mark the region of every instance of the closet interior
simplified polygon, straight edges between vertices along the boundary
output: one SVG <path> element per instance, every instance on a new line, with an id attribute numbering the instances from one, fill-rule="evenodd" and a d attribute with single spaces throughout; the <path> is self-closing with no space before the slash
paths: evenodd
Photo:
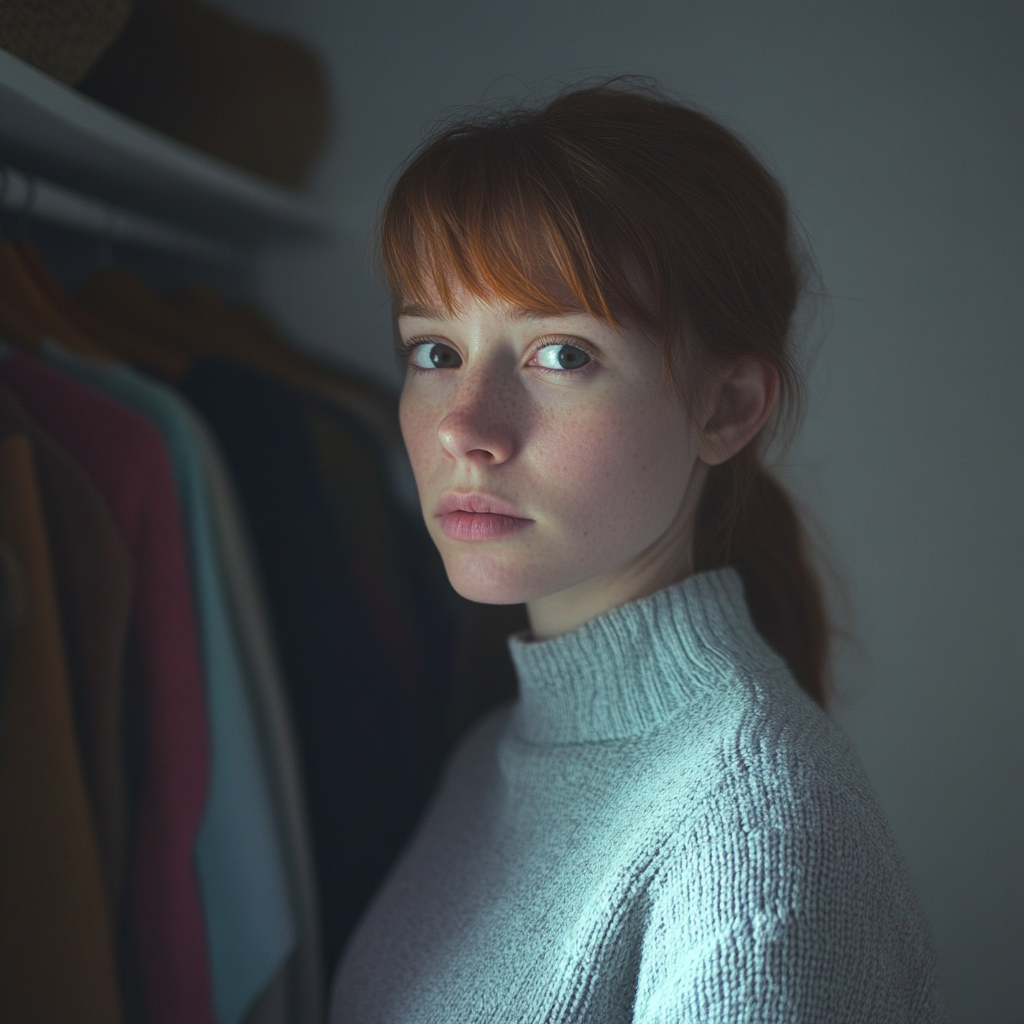
<path id="1" fill-rule="evenodd" d="M 297 189 L 325 131 L 323 111 L 307 109 L 290 136 L 221 138 L 205 106 L 191 122 L 186 112 L 223 86 L 239 104 L 248 67 L 281 67 L 292 103 L 317 101 L 313 58 L 251 32 L 236 61 L 206 59 L 198 91 L 178 90 L 185 110 L 165 111 L 152 80 L 172 74 L 191 82 L 173 47 L 197 30 L 229 53 L 235 27 L 193 3 L 126 2 L 72 5 L 100 39 L 84 57 L 81 25 L 63 42 L 0 22 L 0 526 L 0 1020 L 212 1024 L 313 1024 L 324 1019 L 327 985 L 347 936 L 418 820 L 452 744 L 487 710 L 515 693 L 503 637 L 526 624 L 521 610 L 469 605 L 452 591 L 423 525 L 397 425 L 397 394 L 336 362 L 301 349 L 261 308 L 253 261 L 266 248 L 329 242 L 331 220 Z"/>

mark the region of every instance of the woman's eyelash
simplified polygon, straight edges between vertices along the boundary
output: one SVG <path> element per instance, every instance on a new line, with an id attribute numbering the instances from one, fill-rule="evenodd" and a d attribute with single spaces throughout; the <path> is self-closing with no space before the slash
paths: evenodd
<path id="1" fill-rule="evenodd" d="M 539 369 L 563 375 L 580 372 L 598 361 L 597 353 L 593 346 L 578 337 L 554 338 L 549 337 L 541 340 L 536 346 L 530 357 L 531 361 L 536 359 L 538 355 L 544 348 L 555 347 L 566 347 L 575 348 L 585 353 L 588 357 L 588 362 L 582 366 L 574 368 L 565 368 L 556 370 L 549 367 L 537 367 Z"/>
<path id="2" fill-rule="evenodd" d="M 420 338 L 404 339 L 400 337 L 395 340 L 394 347 L 396 355 L 401 361 L 407 361 L 414 349 L 424 344 L 434 343 L 433 339 L 425 338 Z"/>

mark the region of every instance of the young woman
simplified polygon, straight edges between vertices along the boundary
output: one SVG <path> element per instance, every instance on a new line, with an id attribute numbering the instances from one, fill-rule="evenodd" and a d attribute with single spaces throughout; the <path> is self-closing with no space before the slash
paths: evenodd
<path id="1" fill-rule="evenodd" d="M 381 256 L 394 293 L 406 376 L 400 417 L 427 524 L 456 590 L 474 602 L 526 603 L 532 630 L 509 641 L 521 688 L 518 702 L 488 717 L 457 750 L 422 826 L 349 943 L 334 981 L 333 1024 L 512 1022 L 930 1022 L 941 1018 L 929 948 L 896 848 L 850 746 L 824 711 L 828 623 L 794 507 L 759 460 L 771 433 L 792 414 L 799 384 L 788 341 L 801 275 L 783 191 L 745 146 L 717 122 L 647 90 L 612 83 L 567 93 L 540 109 L 496 113 L 447 128 L 424 145 L 398 180 L 382 215 Z"/>

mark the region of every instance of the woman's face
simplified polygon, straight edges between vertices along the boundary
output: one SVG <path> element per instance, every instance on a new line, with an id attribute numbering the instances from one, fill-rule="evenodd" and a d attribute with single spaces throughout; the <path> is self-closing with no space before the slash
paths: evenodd
<path id="1" fill-rule="evenodd" d="M 401 423 L 429 532 L 441 552 L 452 586 L 468 600 L 499 604 L 527 602 L 536 635 L 555 635 L 603 611 L 681 578 L 689 569 L 692 512 L 700 480 L 696 431 L 677 391 L 665 382 L 660 346 L 636 328 L 618 328 L 584 313 L 551 317 L 461 293 L 459 314 L 449 315 L 440 307 L 405 306 L 397 319 L 408 366 L 401 402 Z"/>

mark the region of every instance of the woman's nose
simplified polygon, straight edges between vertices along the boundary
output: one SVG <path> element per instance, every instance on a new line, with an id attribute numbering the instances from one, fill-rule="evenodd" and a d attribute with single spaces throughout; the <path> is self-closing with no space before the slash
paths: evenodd
<path id="1" fill-rule="evenodd" d="M 443 449 L 455 459 L 467 459 L 493 465 L 501 464 L 511 458 L 516 448 L 515 411 L 513 399 L 506 389 L 495 382 L 466 380 L 460 383 L 452 406 L 439 424 L 438 436 Z"/>

